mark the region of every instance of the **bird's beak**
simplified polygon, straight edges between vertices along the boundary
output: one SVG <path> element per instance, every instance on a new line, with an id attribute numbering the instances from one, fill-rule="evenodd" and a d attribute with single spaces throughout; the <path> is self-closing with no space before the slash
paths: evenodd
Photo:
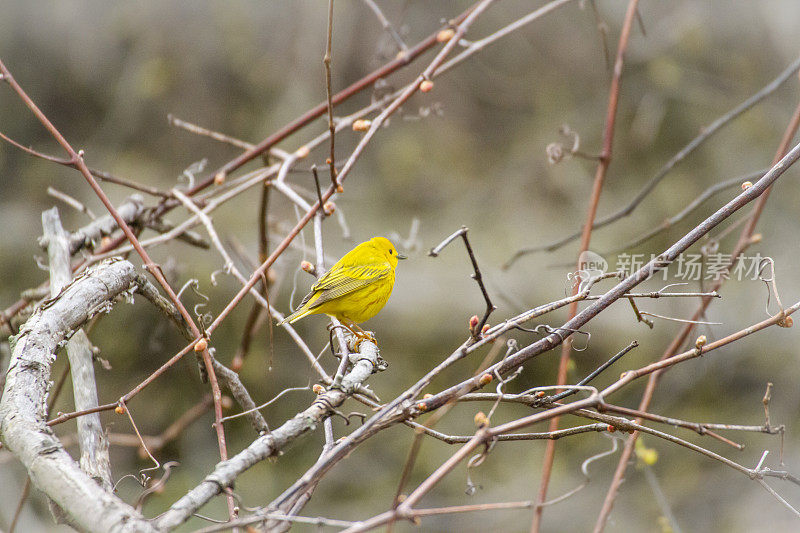
<path id="1" fill-rule="evenodd" d="M 397 258 L 403 260 L 408 258 L 407 256 L 398 252 L 397 254 Z"/>

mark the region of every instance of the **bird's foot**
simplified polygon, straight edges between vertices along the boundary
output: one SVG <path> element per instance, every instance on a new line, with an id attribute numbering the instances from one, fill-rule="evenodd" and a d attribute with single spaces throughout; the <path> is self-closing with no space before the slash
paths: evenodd
<path id="1" fill-rule="evenodd" d="M 351 346 L 352 350 L 358 352 L 360 344 L 365 341 L 371 342 L 377 346 L 377 340 L 375 336 L 372 332 L 366 331 L 360 330 L 362 331 L 353 331 L 353 337 L 351 337 Z"/>

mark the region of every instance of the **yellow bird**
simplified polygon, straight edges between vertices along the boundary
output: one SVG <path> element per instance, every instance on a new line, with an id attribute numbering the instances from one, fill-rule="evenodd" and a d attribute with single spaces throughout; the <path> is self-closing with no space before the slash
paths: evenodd
<path id="1" fill-rule="evenodd" d="M 375 237 L 355 247 L 332 266 L 330 270 L 320 277 L 302 301 L 296 311 L 285 317 L 278 325 L 288 322 L 292 323 L 310 314 L 325 314 L 336 318 L 341 322 L 359 339 L 375 340 L 357 325 L 375 316 L 386 304 L 391 294 L 395 279 L 395 270 L 399 259 L 406 259 L 405 255 L 399 254 L 391 242 L 384 237 Z"/>

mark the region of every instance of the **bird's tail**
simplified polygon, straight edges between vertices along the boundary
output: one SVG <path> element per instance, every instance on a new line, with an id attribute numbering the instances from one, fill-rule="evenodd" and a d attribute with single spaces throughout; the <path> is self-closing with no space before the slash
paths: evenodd
<path id="1" fill-rule="evenodd" d="M 310 309 L 301 307 L 294 312 L 285 317 L 281 321 L 276 324 L 280 326 L 286 323 L 290 324 L 306 316 L 312 312 Z"/>

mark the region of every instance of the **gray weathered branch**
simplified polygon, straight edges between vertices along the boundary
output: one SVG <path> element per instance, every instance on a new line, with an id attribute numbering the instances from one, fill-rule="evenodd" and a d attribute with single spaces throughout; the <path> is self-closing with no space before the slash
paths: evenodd
<path id="1" fill-rule="evenodd" d="M 97 219 L 80 229 L 69 235 L 69 252 L 72 256 L 84 247 L 90 247 L 104 236 L 109 235 L 118 228 L 116 221 L 108 214 Z M 117 209 L 120 214 L 126 223 L 130 224 L 138 222 L 144 210 L 144 200 L 142 196 L 138 194 L 133 194 L 123 203 Z M 40 241 L 40 246 L 47 247 L 46 234 Z"/>
<path id="2" fill-rule="evenodd" d="M 322 394 L 307 408 L 270 433 L 261 436 L 243 451 L 226 461 L 219 463 L 214 470 L 196 487 L 179 500 L 154 522 L 160 529 L 171 530 L 185 521 L 215 496 L 221 493 L 224 488 L 231 486 L 239 475 L 266 458 L 276 455 L 299 437 L 313 430 L 328 417 L 374 372 L 385 368 L 385 362 L 380 358 L 376 345 L 365 340 L 359 347 L 359 352 L 349 355 L 354 368 L 343 378 L 340 388 L 331 388 Z"/>
<path id="3" fill-rule="evenodd" d="M 107 440 L 101 425 L 99 413 L 92 413 L 77 419 L 77 430 L 81 468 L 107 490 L 113 488 Z M 72 378 L 75 410 L 80 411 L 91 409 L 99 405 L 94 372 L 92 344 L 83 329 L 78 329 L 67 342 L 66 350 L 70 365 L 70 373 Z M 42 213 L 43 236 L 47 243 L 50 275 L 50 287 L 51 297 L 55 298 L 72 279 L 72 272 L 70 258 L 70 244 L 67 232 L 63 230 L 57 207 L 53 208 Z"/>
<path id="4" fill-rule="evenodd" d="M 58 297 L 43 302 L 12 340 L 12 354 L 3 395 L 0 401 L 0 440 L 25 466 L 33 483 L 64 510 L 74 524 L 87 531 L 110 532 L 156 532 L 153 526 L 138 512 L 110 492 L 105 490 L 83 471 L 65 450 L 46 423 L 46 397 L 49 384 L 51 365 L 58 347 L 71 337 L 74 331 L 95 314 L 107 310 L 114 299 L 130 290 L 135 276 L 134 267 L 126 261 L 112 259 L 87 270 L 62 290 Z"/>

